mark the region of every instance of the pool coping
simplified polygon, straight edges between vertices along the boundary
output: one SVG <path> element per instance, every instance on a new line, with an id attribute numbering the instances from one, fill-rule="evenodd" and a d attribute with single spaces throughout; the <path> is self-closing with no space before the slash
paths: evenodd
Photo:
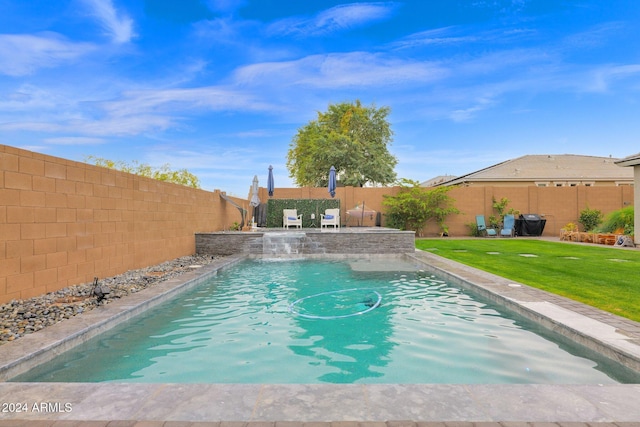
<path id="1" fill-rule="evenodd" d="M 0 411 L 0 420 L 76 420 L 89 421 L 114 420 L 213 421 L 287 421 L 310 422 L 414 420 L 420 421 L 609 422 L 640 422 L 640 384 L 586 385 L 418 384 L 146 384 L 102 383 L 16 383 L 0 382 L 0 395 L 5 403 L 25 403 L 14 411 Z M 408 257 L 426 264 L 427 268 L 446 275 L 460 286 L 471 286 L 485 295 L 533 317 L 537 316 L 550 327 L 612 349 L 611 354 L 640 359 L 640 324 L 474 269 L 427 252 L 417 250 Z M 221 270 L 247 257 L 242 255 L 225 257 L 213 263 L 55 325 L 0 347 L 0 380 L 5 381 L 21 369 L 27 369 L 151 307 L 167 300 L 177 293 L 197 285 Z"/>
<path id="2" fill-rule="evenodd" d="M 45 362 L 87 340 L 151 308 L 168 300 L 177 294 L 197 286 L 222 269 L 231 266 L 245 258 L 243 254 L 218 259 L 207 265 L 194 267 L 191 271 L 167 280 L 117 300 L 112 300 L 89 311 L 57 323 L 37 332 L 23 336 L 19 340 L 0 345 L 0 381 L 5 381 L 27 371 L 33 367 Z"/>
<path id="3" fill-rule="evenodd" d="M 426 268 L 460 287 L 470 289 L 501 306 L 541 325 L 547 329 L 556 332 L 577 343 L 604 355 L 608 358 L 640 373 L 640 323 L 615 315 L 585 304 L 470 267 L 425 251 L 416 250 L 415 254 L 410 257 L 424 262 Z"/>

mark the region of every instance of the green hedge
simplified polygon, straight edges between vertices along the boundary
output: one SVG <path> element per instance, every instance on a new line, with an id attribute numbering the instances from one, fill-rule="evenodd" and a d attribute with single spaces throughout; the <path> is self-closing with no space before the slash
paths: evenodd
<path id="1" fill-rule="evenodd" d="M 307 228 L 313 226 L 320 228 L 320 214 L 324 214 L 326 209 L 340 208 L 340 199 L 269 199 L 267 203 L 266 224 L 267 228 L 281 228 L 283 225 L 283 209 L 296 209 L 298 214 L 303 214 L 302 220 L 303 228 Z M 315 214 L 315 220 L 311 220 L 311 214 Z"/>

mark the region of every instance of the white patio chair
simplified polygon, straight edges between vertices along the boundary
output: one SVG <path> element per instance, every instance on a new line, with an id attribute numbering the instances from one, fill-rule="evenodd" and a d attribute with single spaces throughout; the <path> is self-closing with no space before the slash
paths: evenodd
<path id="1" fill-rule="evenodd" d="M 289 226 L 294 226 L 297 228 L 302 228 L 302 214 L 298 215 L 296 209 L 283 209 L 283 228 L 289 228 Z"/>
<path id="2" fill-rule="evenodd" d="M 321 228 L 329 226 L 333 226 L 335 228 L 340 228 L 340 209 L 326 209 L 325 214 L 321 214 Z"/>

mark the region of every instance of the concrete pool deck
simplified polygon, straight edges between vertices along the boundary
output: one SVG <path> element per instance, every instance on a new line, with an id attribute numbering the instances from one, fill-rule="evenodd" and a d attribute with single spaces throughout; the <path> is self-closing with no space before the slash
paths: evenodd
<path id="1" fill-rule="evenodd" d="M 463 427 L 640 426 L 640 384 L 585 385 L 401 384 L 313 384 L 148 384 L 102 383 L 0 383 L 0 427 L 115 426 L 160 427 L 166 422 L 173 426 L 220 426 L 290 427 L 303 424 L 315 427 L 335 426 L 410 427 L 453 426 Z M 629 364 L 640 363 L 640 324 L 420 251 L 411 256 L 429 264 L 429 269 L 442 270 L 450 279 L 478 289 L 486 297 L 501 301 L 512 309 L 534 317 L 590 346 L 607 351 L 611 357 L 623 359 Z M 42 362 L 37 359 L 47 353 L 56 354 L 73 345 L 67 337 L 82 341 L 107 329 L 115 322 L 134 316 L 149 307 L 172 297 L 178 289 L 196 286 L 202 278 L 238 261 L 245 256 L 233 256 L 96 309 L 0 347 L 0 379 L 5 380 L 20 371 Z"/>

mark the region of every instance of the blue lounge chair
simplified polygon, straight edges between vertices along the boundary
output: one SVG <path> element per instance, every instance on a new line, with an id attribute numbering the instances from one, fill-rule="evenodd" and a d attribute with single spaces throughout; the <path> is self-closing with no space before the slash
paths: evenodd
<path id="1" fill-rule="evenodd" d="M 497 236 L 497 233 L 495 229 L 491 228 L 487 228 L 486 225 L 484 215 L 477 215 L 476 217 L 476 221 L 477 227 L 479 234 L 485 236 L 485 237 L 489 236 L 493 237 Z"/>
<path id="2" fill-rule="evenodd" d="M 508 214 L 504 216 L 504 223 L 503 227 L 500 232 L 500 236 L 505 237 L 514 237 L 515 235 L 515 219 L 514 215 Z"/>

